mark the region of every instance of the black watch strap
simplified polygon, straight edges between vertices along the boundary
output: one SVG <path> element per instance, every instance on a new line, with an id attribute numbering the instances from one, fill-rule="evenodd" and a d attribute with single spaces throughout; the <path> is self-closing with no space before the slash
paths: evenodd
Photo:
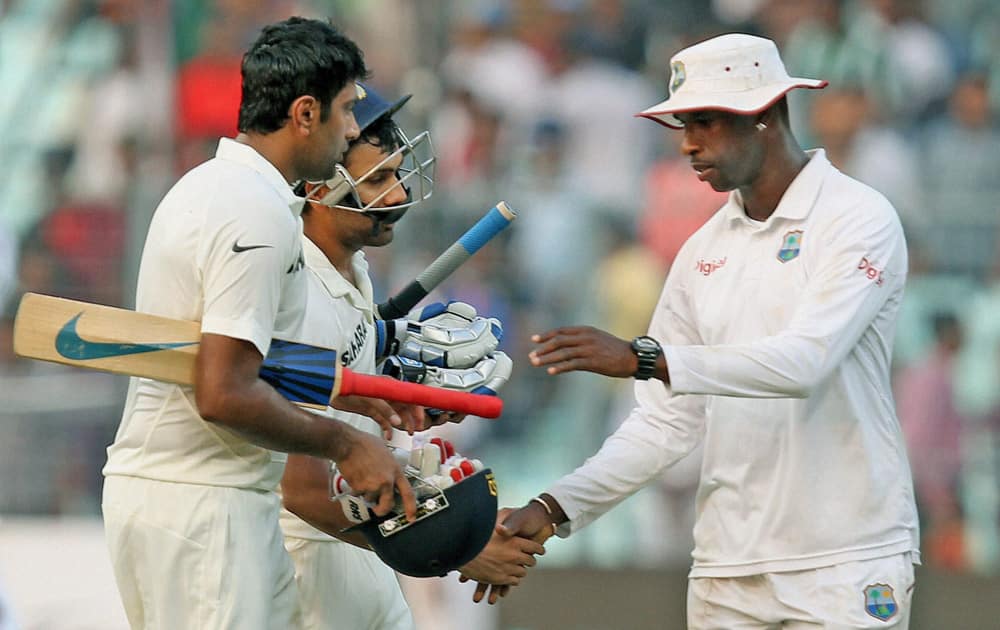
<path id="1" fill-rule="evenodd" d="M 647 380 L 651 378 L 655 375 L 657 361 L 662 353 L 662 348 L 656 340 L 648 336 L 640 336 L 632 340 L 631 345 L 632 351 L 636 354 L 638 361 L 638 367 L 634 375 L 637 380 Z"/>

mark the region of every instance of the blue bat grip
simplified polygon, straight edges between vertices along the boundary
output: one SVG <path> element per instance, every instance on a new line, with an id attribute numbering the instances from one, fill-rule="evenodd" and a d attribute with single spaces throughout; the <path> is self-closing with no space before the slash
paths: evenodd
<path id="1" fill-rule="evenodd" d="M 508 226 L 511 220 L 504 216 L 495 205 L 489 212 L 485 215 L 456 242 L 471 255 L 475 253 L 493 237 Z"/>

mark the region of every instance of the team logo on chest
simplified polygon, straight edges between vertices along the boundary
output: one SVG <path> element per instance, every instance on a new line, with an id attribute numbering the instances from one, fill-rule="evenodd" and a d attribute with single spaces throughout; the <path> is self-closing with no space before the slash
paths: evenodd
<path id="1" fill-rule="evenodd" d="M 886 584 L 880 583 L 865 586 L 864 592 L 865 600 L 865 609 L 866 613 L 873 617 L 882 621 L 886 621 L 892 618 L 898 611 L 898 606 L 894 596 L 894 592 L 892 587 Z"/>
<path id="2" fill-rule="evenodd" d="M 777 257 L 780 262 L 785 263 L 790 261 L 797 257 L 800 253 L 803 239 L 803 230 L 793 230 L 788 232 L 784 235 L 782 244 L 778 252 Z"/>
<path id="3" fill-rule="evenodd" d="M 300 249 L 297 260 L 292 263 L 288 269 L 286 270 L 286 274 L 294 274 L 303 269 L 305 265 L 303 252 Z"/>

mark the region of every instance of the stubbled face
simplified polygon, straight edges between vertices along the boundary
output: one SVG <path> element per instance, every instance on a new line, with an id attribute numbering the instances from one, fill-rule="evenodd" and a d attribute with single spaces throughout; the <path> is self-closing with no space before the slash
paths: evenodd
<path id="1" fill-rule="evenodd" d="M 398 154 L 383 164 L 358 184 L 357 191 L 363 206 L 371 203 L 384 192 L 386 193 L 375 206 L 379 208 L 395 206 L 407 202 L 407 195 L 403 186 L 399 185 L 399 172 L 404 156 Z M 388 157 L 396 149 L 392 147 L 379 147 L 361 141 L 350 148 L 343 164 L 353 178 L 359 179 Z M 373 226 L 373 221 L 370 217 L 360 213 L 348 211 L 340 211 L 354 216 L 367 226 L 367 237 L 363 245 L 378 247 L 389 244 L 392 240 L 394 223 L 379 222 Z"/>
<path id="2" fill-rule="evenodd" d="M 318 105 L 315 111 L 316 123 L 310 136 L 310 150 L 305 152 L 308 156 L 307 163 L 302 165 L 302 178 L 309 180 L 326 180 L 333 176 L 335 164 L 343 160 L 350 141 L 359 137 L 359 130 L 353 111 L 357 98 L 357 90 L 355 82 L 348 82 L 334 97 L 326 121 L 321 118 Z"/>
<path id="3" fill-rule="evenodd" d="M 325 206 L 311 201 L 309 212 L 303 215 L 307 235 L 317 242 L 330 240 L 338 242 L 347 251 L 357 251 L 365 247 L 379 247 L 389 244 L 393 239 L 394 223 L 373 220 L 376 211 L 365 213 L 345 208 Z M 401 154 L 395 156 L 370 174 L 356 187 L 363 207 L 372 202 L 385 191 L 389 191 L 376 203 L 375 207 L 390 207 L 404 203 L 407 199 L 406 190 L 399 183 L 398 171 L 404 158 Z M 390 147 L 386 150 L 364 142 L 358 142 L 348 150 L 343 165 L 356 181 L 389 156 L 395 149 Z M 319 199 L 329 191 L 324 186 L 318 192 L 308 187 L 307 192 Z"/>
<path id="4" fill-rule="evenodd" d="M 707 182 L 716 191 L 724 192 L 748 187 L 758 178 L 763 160 L 764 146 L 756 127 L 756 117 L 751 115 L 740 115 L 714 110 L 701 110 L 674 115 L 684 124 L 681 152 L 688 157 L 700 180 Z"/>

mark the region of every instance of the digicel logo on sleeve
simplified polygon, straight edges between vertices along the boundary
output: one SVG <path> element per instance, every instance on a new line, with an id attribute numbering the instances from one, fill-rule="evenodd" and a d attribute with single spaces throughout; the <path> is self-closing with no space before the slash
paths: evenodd
<path id="1" fill-rule="evenodd" d="M 865 257 L 862 258 L 858 265 L 857 269 L 862 271 L 867 278 L 875 281 L 876 286 L 882 286 L 884 282 L 883 270 L 877 268 Z"/>
<path id="2" fill-rule="evenodd" d="M 695 270 L 705 276 L 708 276 L 725 265 L 727 260 L 727 256 L 722 258 L 711 261 L 707 261 L 703 259 L 698 260 L 695 265 Z"/>

